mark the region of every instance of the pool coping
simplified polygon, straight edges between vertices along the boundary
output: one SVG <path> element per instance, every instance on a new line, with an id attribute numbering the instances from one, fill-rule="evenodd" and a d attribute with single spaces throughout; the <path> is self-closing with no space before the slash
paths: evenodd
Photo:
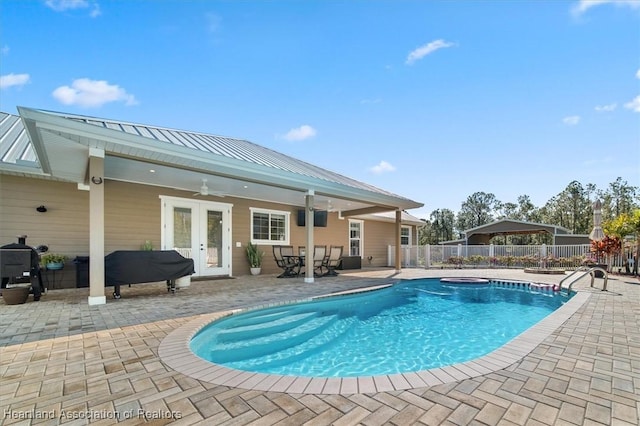
<path id="1" fill-rule="evenodd" d="M 499 348 L 481 357 L 448 366 L 413 372 L 384 375 L 337 378 L 320 378 L 278 375 L 244 371 L 233 369 L 204 360 L 193 353 L 190 348 L 190 341 L 201 329 L 216 320 L 236 313 L 265 308 L 318 300 L 323 298 L 374 291 L 394 285 L 387 284 L 302 299 L 256 306 L 245 309 L 236 309 L 201 315 L 196 319 L 174 330 L 163 339 L 158 348 L 158 354 L 161 361 L 169 367 L 191 378 L 215 385 L 220 385 L 249 390 L 270 391 L 297 394 L 335 394 L 346 395 L 415 389 L 459 381 L 484 375 L 504 369 L 525 357 L 575 313 L 590 297 L 591 293 L 579 291 L 562 306 Z"/>

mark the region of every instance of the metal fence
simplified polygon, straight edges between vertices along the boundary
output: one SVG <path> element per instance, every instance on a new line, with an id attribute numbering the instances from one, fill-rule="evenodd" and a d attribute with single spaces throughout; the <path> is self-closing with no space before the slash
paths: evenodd
<path id="1" fill-rule="evenodd" d="M 504 268 L 517 267 L 540 267 L 573 269 L 579 267 L 590 254 L 590 244 L 570 245 L 546 245 L 459 245 L 453 246 L 445 245 L 401 246 L 401 267 L 420 267 L 425 268 L 451 266 L 460 267 L 500 267 Z M 611 268 L 623 268 L 626 261 L 623 255 L 617 255 L 602 262 L 610 264 Z M 395 266 L 395 246 L 388 246 L 387 260 L 390 267 Z"/>

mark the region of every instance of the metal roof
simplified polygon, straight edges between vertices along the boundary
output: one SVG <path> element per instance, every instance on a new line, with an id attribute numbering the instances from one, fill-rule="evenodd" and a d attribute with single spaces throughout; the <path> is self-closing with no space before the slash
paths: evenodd
<path id="1" fill-rule="evenodd" d="M 282 196 L 270 200 L 299 204 L 298 199 L 292 200 L 295 191 L 313 191 L 324 196 L 328 204 L 333 199 L 353 200 L 351 210 L 362 212 L 367 205 L 383 207 L 387 210 L 419 208 L 424 204 L 297 159 L 245 140 L 202 133 L 93 117 L 19 107 L 20 116 L 1 113 L 0 169 L 11 172 L 11 166 L 25 169 L 30 164 L 32 173 L 80 183 L 85 178 L 89 148 L 103 149 L 109 160 L 108 167 L 114 174 L 110 178 L 149 184 L 167 184 L 140 180 L 140 167 L 133 162 L 142 161 L 183 171 L 181 178 L 190 171 L 190 177 L 218 176 L 222 179 L 242 180 L 270 186 L 283 192 Z M 336 209 L 345 211 L 350 208 L 344 203 Z M 175 189 L 187 189 L 193 186 L 175 185 Z M 123 178 L 124 169 L 130 174 Z M 289 191 L 289 197 L 285 197 L 284 191 Z"/>
<path id="2" fill-rule="evenodd" d="M 171 144 L 207 153 L 234 159 L 274 169 L 341 184 L 398 197 L 398 195 L 319 167 L 245 140 L 208 134 L 199 132 L 187 131 L 135 123 L 47 111 L 45 112 L 72 120 L 153 140 L 159 144 Z"/>
<path id="3" fill-rule="evenodd" d="M 19 116 L 8 114 L 0 111 L 0 162 L 18 164 L 25 161 L 30 162 L 37 162 L 37 158 L 24 127 Z"/>
<path id="4" fill-rule="evenodd" d="M 468 236 L 476 234 L 493 234 L 497 235 L 508 234 L 516 234 L 535 233 L 543 231 L 553 235 L 558 234 L 571 234 L 570 230 L 562 226 L 545 224 L 509 219 L 503 219 L 465 230 L 464 233 Z"/>

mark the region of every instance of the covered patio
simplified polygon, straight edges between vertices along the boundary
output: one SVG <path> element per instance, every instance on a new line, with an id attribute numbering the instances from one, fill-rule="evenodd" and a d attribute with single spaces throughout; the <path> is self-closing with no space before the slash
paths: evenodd
<path id="1" fill-rule="evenodd" d="M 183 191 L 194 197 L 238 198 L 257 202 L 268 208 L 267 203 L 299 207 L 305 216 L 305 246 L 314 247 L 314 212 L 320 210 L 331 212 L 341 219 L 386 212 L 394 215 L 396 247 L 398 251 L 396 269 L 401 269 L 399 252 L 404 209 L 419 208 L 422 204 L 287 156 L 247 141 L 167 128 L 19 107 L 20 118 L 4 117 L 7 138 L 16 137 L 2 156 L 3 173 L 77 184 L 78 190 L 88 191 L 89 243 L 89 258 L 102 260 L 105 256 L 105 211 L 108 206 L 109 195 L 106 183 L 112 182 Z M 106 304 L 103 262 L 91 261 L 88 304 Z M 226 226 L 220 251 L 230 258 L 218 264 L 224 265 L 226 274 L 230 274 L 232 247 L 241 247 L 242 241 L 231 242 L 231 229 Z M 226 224 L 231 222 L 231 204 L 216 200 Z M 314 282 L 313 271 L 306 273 L 305 282 Z M 165 204 L 172 202 L 176 197 L 161 197 Z M 174 249 L 163 245 L 160 249 Z M 21 123 L 26 131 L 21 133 Z"/>

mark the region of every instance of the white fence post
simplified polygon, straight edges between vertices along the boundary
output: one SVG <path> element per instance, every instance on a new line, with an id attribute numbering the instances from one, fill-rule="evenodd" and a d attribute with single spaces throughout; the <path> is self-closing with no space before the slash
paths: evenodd
<path id="1" fill-rule="evenodd" d="M 426 268 L 430 268 L 431 266 L 431 246 L 427 244 L 425 247 L 425 266 Z"/>

